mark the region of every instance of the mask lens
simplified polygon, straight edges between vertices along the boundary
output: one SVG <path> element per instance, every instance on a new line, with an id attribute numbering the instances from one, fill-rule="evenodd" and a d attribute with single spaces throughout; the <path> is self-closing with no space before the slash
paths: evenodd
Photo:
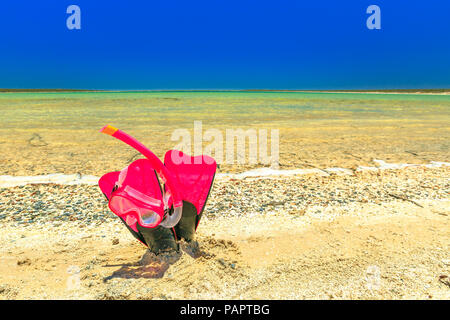
<path id="1" fill-rule="evenodd" d="M 125 214 L 130 211 L 134 211 L 134 210 L 136 206 L 129 200 L 123 197 L 119 196 L 113 196 L 111 199 L 110 203 L 110 207 L 113 212 L 120 216 Z"/>
<path id="2" fill-rule="evenodd" d="M 141 208 L 139 217 L 140 215 L 142 225 L 148 227 L 152 227 L 156 225 L 159 221 L 159 215 L 156 213 L 150 210 L 144 209 L 142 209 Z"/>
<path id="3" fill-rule="evenodd" d="M 127 215 L 125 221 L 127 225 L 132 226 L 136 224 L 137 223 L 137 219 L 133 216 L 135 215 Z"/>
<path id="4" fill-rule="evenodd" d="M 117 215 L 124 219 L 128 226 L 133 227 L 137 223 L 137 219 L 135 215 L 139 210 L 131 201 L 121 196 L 116 195 L 111 198 L 109 205 L 111 210 Z"/>
<path id="5" fill-rule="evenodd" d="M 112 211 L 117 215 L 123 218 L 127 224 L 127 225 L 131 226 L 135 225 L 139 218 L 139 223 L 141 226 L 148 227 L 152 228 L 159 224 L 161 217 L 155 212 L 147 208 L 143 208 L 135 204 L 132 200 L 128 199 L 129 194 L 125 195 L 127 196 L 117 195 L 113 196 L 110 201 L 109 206 Z"/>

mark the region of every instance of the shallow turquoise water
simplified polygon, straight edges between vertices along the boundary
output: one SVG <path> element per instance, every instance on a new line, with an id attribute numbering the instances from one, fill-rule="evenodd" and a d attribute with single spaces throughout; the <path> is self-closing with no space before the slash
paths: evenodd
<path id="1" fill-rule="evenodd" d="M 59 172 L 71 174 L 78 172 L 97 175 L 103 172 L 122 168 L 136 156 L 133 150 L 98 132 L 104 125 L 109 124 L 126 131 L 134 136 L 160 156 L 177 144 L 170 138 L 174 131 L 180 128 L 192 131 L 195 121 L 202 121 L 203 129 L 217 128 L 223 134 L 230 128 L 278 129 L 280 134 L 279 149 L 282 168 L 335 167 L 355 168 L 359 165 L 373 165 L 374 158 L 392 162 L 427 163 L 431 161 L 447 161 L 449 156 L 450 126 L 450 95 L 395 94 L 256 92 L 77 92 L 72 93 L 0 93 L 0 159 L 3 174 L 22 175 L 42 174 Z M 243 171 L 260 165 L 237 166 L 229 165 L 220 169 L 225 171 Z"/>
<path id="2" fill-rule="evenodd" d="M 305 121 L 324 120 L 340 120 L 437 119 L 450 118 L 450 95 L 388 94 L 336 93 L 256 92 L 96 92 L 52 93 L 0 93 L 0 109 L 2 115 L 0 123 L 4 127 L 14 128 L 19 126 L 36 127 L 43 126 L 47 127 L 98 126 L 98 123 L 112 122 L 119 126 L 145 125 L 170 126 L 201 120 L 212 125 L 260 125 L 295 126 Z"/>

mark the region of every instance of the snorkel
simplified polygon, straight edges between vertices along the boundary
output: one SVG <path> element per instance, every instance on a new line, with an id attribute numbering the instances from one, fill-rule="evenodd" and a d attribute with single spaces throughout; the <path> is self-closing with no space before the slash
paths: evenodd
<path id="1" fill-rule="evenodd" d="M 147 158 L 167 188 L 164 199 L 168 199 L 170 195 L 173 203 L 173 214 L 168 213 L 161 222 L 160 225 L 166 228 L 173 228 L 179 221 L 181 219 L 183 202 L 177 190 L 175 179 L 157 156 L 141 143 L 131 136 L 120 130 L 111 126 L 107 125 L 99 131 L 111 136 L 127 144 L 139 152 Z M 167 205 L 168 201 L 165 201 L 165 205 Z"/>

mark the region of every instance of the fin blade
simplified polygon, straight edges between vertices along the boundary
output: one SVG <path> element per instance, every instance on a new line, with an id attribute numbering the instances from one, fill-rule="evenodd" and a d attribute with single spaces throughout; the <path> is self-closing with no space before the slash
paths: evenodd
<path id="1" fill-rule="evenodd" d="M 176 179 L 180 194 L 183 200 L 183 212 L 180 221 L 175 227 L 177 238 L 183 238 L 189 241 L 193 240 L 195 232 L 205 207 L 213 182 L 217 166 L 213 158 L 206 156 L 200 156 L 192 157 L 185 154 L 180 151 L 171 150 L 166 153 L 164 162 L 166 166 Z"/>

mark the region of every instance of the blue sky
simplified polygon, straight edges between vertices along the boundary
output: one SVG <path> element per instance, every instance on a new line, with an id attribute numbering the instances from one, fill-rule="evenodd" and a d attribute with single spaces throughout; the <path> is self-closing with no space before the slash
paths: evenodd
<path id="1" fill-rule="evenodd" d="M 306 89 L 428 88 L 450 88 L 450 0 L 407 1 L 397 0 L 312 1 L 183 0 L 111 1 L 97 0 L 45 0 L 31 1 L 3 1 L 0 12 L 0 88 L 73 88 L 98 89 Z M 66 7 L 76 3 L 81 9 L 81 30 L 68 30 L 66 26 Z M 366 7 L 376 3 L 381 9 L 381 30 L 369 30 L 366 26 Z"/>

